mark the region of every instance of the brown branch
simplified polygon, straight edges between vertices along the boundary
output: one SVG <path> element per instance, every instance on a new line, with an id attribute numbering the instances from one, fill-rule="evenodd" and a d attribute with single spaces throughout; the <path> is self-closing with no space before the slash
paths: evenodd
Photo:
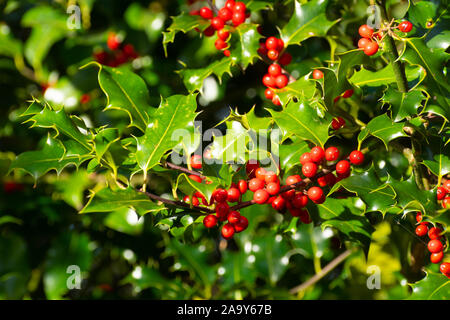
<path id="1" fill-rule="evenodd" d="M 318 273 L 305 282 L 293 288 L 288 292 L 291 294 L 295 294 L 304 290 L 317 282 L 341 263 L 352 254 L 354 250 L 350 249 L 348 249 L 342 253 L 328 264 Z"/>
<path id="2" fill-rule="evenodd" d="M 200 178 L 204 179 L 207 178 L 200 173 L 196 171 L 190 170 L 186 168 L 179 166 L 169 162 L 165 162 L 163 165 L 164 167 L 172 169 L 181 171 L 187 173 L 191 175 L 195 175 L 200 177 Z"/>

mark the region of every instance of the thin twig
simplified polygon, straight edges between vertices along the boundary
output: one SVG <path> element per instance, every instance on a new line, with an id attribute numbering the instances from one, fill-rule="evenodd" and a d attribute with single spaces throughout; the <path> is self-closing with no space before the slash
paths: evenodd
<path id="1" fill-rule="evenodd" d="M 207 0 L 208 3 L 210 7 L 213 11 L 216 16 L 218 12 L 218 8 L 215 5 L 212 0 Z"/>
<path id="2" fill-rule="evenodd" d="M 174 164 L 169 162 L 165 162 L 163 165 L 164 167 L 173 169 L 181 171 L 187 173 L 191 175 L 195 175 L 201 177 L 199 178 L 205 179 L 206 177 L 199 173 L 199 172 L 191 170 L 188 169 Z"/>

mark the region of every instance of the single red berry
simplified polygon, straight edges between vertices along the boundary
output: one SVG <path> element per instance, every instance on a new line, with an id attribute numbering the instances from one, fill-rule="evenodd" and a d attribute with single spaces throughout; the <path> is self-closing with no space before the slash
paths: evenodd
<path id="1" fill-rule="evenodd" d="M 202 7 L 199 12 L 200 16 L 205 19 L 209 19 L 208 20 L 213 18 L 213 12 L 210 8 L 206 7 Z"/>
<path id="2" fill-rule="evenodd" d="M 329 186 L 333 186 L 337 181 L 337 180 L 336 176 L 332 173 L 327 173 L 329 174 L 325 175 L 325 179 L 327 183 Z"/>
<path id="3" fill-rule="evenodd" d="M 88 94 L 83 94 L 80 99 L 80 103 L 82 104 L 86 104 L 87 103 L 91 100 L 91 96 Z"/>
<path id="4" fill-rule="evenodd" d="M 279 183 L 273 182 L 271 182 L 267 184 L 266 188 L 267 192 L 271 195 L 276 195 L 280 191 L 280 187 Z"/>
<path id="5" fill-rule="evenodd" d="M 350 163 L 346 160 L 340 160 L 336 165 L 336 171 L 338 174 L 339 175 L 345 176 L 346 175 L 350 172 Z"/>
<path id="6" fill-rule="evenodd" d="M 220 189 L 216 189 L 214 196 L 215 201 L 218 202 L 218 203 L 227 201 L 228 193 L 225 189 L 219 188 Z"/>
<path id="7" fill-rule="evenodd" d="M 351 152 L 349 158 L 351 163 L 355 165 L 361 165 L 364 161 L 364 155 L 361 151 L 357 150 L 355 150 Z"/>
<path id="8" fill-rule="evenodd" d="M 189 175 L 189 177 L 190 179 L 199 183 L 202 183 L 202 181 L 201 177 L 200 177 L 197 175 Z"/>
<path id="9" fill-rule="evenodd" d="M 302 180 L 300 176 L 301 175 L 290 175 L 292 176 L 288 176 L 286 180 L 286 185 L 291 185 L 301 182 Z"/>
<path id="10" fill-rule="evenodd" d="M 431 227 L 428 232 L 428 236 L 430 240 L 440 239 L 440 235 L 441 231 L 440 229 L 436 227 Z"/>
<path id="11" fill-rule="evenodd" d="M 224 7 L 232 11 L 233 11 L 235 4 L 235 0 L 227 0 L 225 3 Z"/>
<path id="12" fill-rule="evenodd" d="M 336 103 L 340 100 L 341 96 L 338 96 L 334 98 L 333 101 L 335 103 Z"/>
<path id="13" fill-rule="evenodd" d="M 202 167 L 202 157 L 199 155 L 196 154 L 191 156 L 190 161 L 191 167 L 195 169 L 201 169 Z"/>
<path id="14" fill-rule="evenodd" d="M 234 11 L 232 14 L 232 22 L 234 26 L 238 26 L 243 23 L 244 23 L 246 18 L 245 13 L 237 11 Z"/>
<path id="15" fill-rule="evenodd" d="M 277 46 L 276 50 L 280 52 L 283 50 L 285 45 L 283 40 L 280 38 L 278 39 L 277 40 Z"/>
<path id="16" fill-rule="evenodd" d="M 258 190 L 263 189 L 265 184 L 264 180 L 258 179 L 259 178 L 254 178 L 250 180 L 248 184 L 248 188 L 253 192 L 255 192 Z"/>
<path id="17" fill-rule="evenodd" d="M 246 167 L 246 172 L 249 177 L 249 178 L 253 178 L 255 175 L 255 173 L 256 169 L 260 167 L 259 162 L 255 162 L 251 160 L 250 161 L 252 162 L 247 162 Z"/>
<path id="18" fill-rule="evenodd" d="M 324 176 L 317 178 L 317 182 L 320 187 L 324 187 L 327 186 L 328 183 L 325 176 Z"/>
<path id="19" fill-rule="evenodd" d="M 239 212 L 236 211 L 232 211 L 228 213 L 227 219 L 229 223 L 234 224 L 240 221 L 240 216 L 241 216 Z"/>
<path id="20" fill-rule="evenodd" d="M 332 147 L 327 148 L 325 151 L 325 159 L 328 161 L 336 161 L 339 157 L 340 153 L 338 148 L 332 146 Z"/>
<path id="21" fill-rule="evenodd" d="M 312 222 L 312 220 L 307 210 L 301 210 L 299 217 L 301 222 L 305 224 L 308 224 Z"/>
<path id="22" fill-rule="evenodd" d="M 447 190 L 443 187 L 442 186 L 437 188 L 437 200 L 443 200 L 447 194 Z"/>
<path id="23" fill-rule="evenodd" d="M 269 59 L 275 61 L 273 60 L 277 60 L 279 56 L 279 52 L 275 50 L 269 50 L 267 54 L 267 55 Z"/>
<path id="24" fill-rule="evenodd" d="M 312 161 L 311 156 L 312 155 L 308 152 L 303 153 L 300 157 L 300 163 L 303 165 L 307 163 Z"/>
<path id="25" fill-rule="evenodd" d="M 306 206 L 308 202 L 308 197 L 304 194 L 300 192 L 299 192 L 297 193 L 296 193 L 291 201 L 292 205 L 297 208 L 302 208 Z"/>
<path id="26" fill-rule="evenodd" d="M 268 74 L 269 74 L 274 77 L 281 75 L 282 70 L 279 64 L 273 63 L 268 67 Z"/>
<path id="27" fill-rule="evenodd" d="M 217 217 L 211 214 L 208 215 L 203 218 L 203 223 L 206 228 L 210 228 L 215 227 L 218 221 Z"/>
<path id="28" fill-rule="evenodd" d="M 248 186 L 247 185 L 247 181 L 243 180 L 240 180 L 238 183 L 238 187 L 241 194 L 245 194 L 247 190 Z"/>
<path id="29" fill-rule="evenodd" d="M 349 98 L 353 95 L 354 91 L 353 89 L 349 89 L 345 91 L 342 95 L 343 98 Z"/>
<path id="30" fill-rule="evenodd" d="M 277 175 L 272 171 L 268 171 L 265 176 L 265 180 L 266 184 L 272 183 L 279 183 L 279 180 Z"/>
<path id="31" fill-rule="evenodd" d="M 411 31 L 413 27 L 412 23 L 408 21 L 402 21 L 399 25 L 398 27 L 400 31 L 407 33 Z"/>
<path id="32" fill-rule="evenodd" d="M 284 210 L 286 205 L 286 201 L 283 197 L 279 195 L 273 200 L 271 204 L 274 209 L 278 211 L 280 211 Z"/>
<path id="33" fill-rule="evenodd" d="M 295 195 L 295 189 L 291 189 L 291 190 L 286 191 L 282 193 L 281 194 L 282 197 L 286 200 L 292 200 Z"/>
<path id="34" fill-rule="evenodd" d="M 257 168 L 255 172 L 255 174 L 256 178 L 257 178 L 264 181 L 265 179 L 265 175 L 266 177 L 267 171 L 263 168 Z"/>
<path id="35" fill-rule="evenodd" d="M 220 30 L 224 28 L 225 23 L 222 19 L 218 17 L 215 17 L 211 19 L 211 26 L 216 30 Z"/>
<path id="36" fill-rule="evenodd" d="M 275 96 L 272 98 L 272 103 L 277 106 L 281 106 L 281 101 L 277 95 L 273 95 Z"/>
<path id="37" fill-rule="evenodd" d="M 421 222 L 423 217 L 421 212 L 417 212 L 416 215 L 416 220 L 419 224 Z"/>
<path id="38" fill-rule="evenodd" d="M 317 167 L 316 163 L 312 162 L 308 162 L 302 166 L 302 172 L 305 177 L 310 178 L 314 177 L 316 175 L 318 167 Z"/>
<path id="39" fill-rule="evenodd" d="M 262 79 L 263 84 L 267 87 L 273 88 L 276 87 L 276 83 L 275 79 L 277 79 L 273 77 L 269 74 L 267 74 L 263 76 L 263 81 Z"/>
<path id="40" fill-rule="evenodd" d="M 434 239 L 429 241 L 427 246 L 429 251 L 432 253 L 436 253 L 443 250 L 443 246 L 440 240 L 436 239 Z"/>
<path id="41" fill-rule="evenodd" d="M 370 41 L 368 38 L 361 38 L 358 42 L 358 46 L 360 49 L 364 49 L 366 46 Z"/>
<path id="42" fill-rule="evenodd" d="M 312 161 L 318 163 L 322 161 L 324 159 L 325 155 L 325 151 L 321 147 L 317 146 L 315 147 L 314 147 L 310 150 L 311 158 Z"/>
<path id="43" fill-rule="evenodd" d="M 234 224 L 234 228 L 237 234 L 238 233 L 244 231 L 248 226 L 248 219 L 244 216 L 241 215 L 239 220 L 238 222 Z"/>
<path id="44" fill-rule="evenodd" d="M 283 53 L 281 57 L 280 57 L 278 61 L 281 65 L 286 66 L 290 64 L 292 60 L 292 55 L 286 52 L 284 53 Z"/>
<path id="45" fill-rule="evenodd" d="M 286 75 L 282 74 L 280 75 L 279 75 L 275 78 L 276 86 L 281 89 L 282 88 L 284 88 L 288 83 L 288 79 Z"/>
<path id="46" fill-rule="evenodd" d="M 450 273 L 450 262 L 445 262 L 440 265 L 440 270 L 444 275 L 448 276 Z"/>
<path id="47" fill-rule="evenodd" d="M 369 42 L 364 48 L 364 53 L 369 56 L 371 56 L 378 52 L 379 47 L 377 42 Z"/>
<path id="48" fill-rule="evenodd" d="M 228 30 L 224 29 L 221 29 L 217 31 L 217 34 L 218 38 L 219 38 L 224 41 L 228 40 L 229 36 L 230 36 L 230 32 Z"/>
<path id="49" fill-rule="evenodd" d="M 218 12 L 218 17 L 220 17 L 223 21 L 227 21 L 231 19 L 232 17 L 232 10 L 229 9 L 225 7 L 222 7 Z"/>
<path id="50" fill-rule="evenodd" d="M 333 129 L 336 130 L 337 130 L 344 126 L 345 125 L 345 121 L 342 117 L 338 117 L 333 119 L 331 124 Z"/>
<path id="51" fill-rule="evenodd" d="M 272 36 L 272 37 L 267 38 L 265 43 L 267 50 L 276 50 L 278 46 L 278 42 L 277 38 Z"/>
<path id="52" fill-rule="evenodd" d="M 228 223 L 222 227 L 221 233 L 224 239 L 225 238 L 227 240 L 231 239 L 233 236 L 235 232 L 235 230 L 232 224 Z"/>
<path id="53" fill-rule="evenodd" d="M 223 40 L 219 38 L 215 40 L 215 46 L 217 50 L 221 50 L 227 48 L 228 44 Z"/>
<path id="54" fill-rule="evenodd" d="M 227 201 L 230 202 L 238 202 L 241 195 L 241 194 L 238 188 L 234 187 L 230 187 L 232 188 L 228 189 L 228 194 Z"/>
<path id="55" fill-rule="evenodd" d="M 430 261 L 435 264 L 440 263 L 442 260 L 444 255 L 443 251 L 439 251 L 441 252 L 433 253 L 430 255 Z"/>
<path id="56" fill-rule="evenodd" d="M 214 35 L 216 30 L 212 25 L 208 26 L 203 32 L 203 33 L 206 37 L 210 37 Z"/>
<path id="57" fill-rule="evenodd" d="M 194 197 L 189 197 L 189 196 L 186 195 L 183 199 L 183 202 L 187 203 L 191 203 L 192 202 L 193 207 L 194 206 L 198 206 L 199 205 L 199 201 L 197 197 L 193 196 Z M 192 201 L 191 202 L 191 198 L 192 198 Z"/>
<path id="58" fill-rule="evenodd" d="M 445 181 L 445 183 L 444 181 L 442 185 L 447 191 L 448 192 L 450 193 L 450 179 L 448 180 Z"/>
<path id="59" fill-rule="evenodd" d="M 262 42 L 258 45 L 260 46 L 257 51 L 259 54 L 265 56 L 263 55 L 267 55 L 268 49 L 267 50 L 266 46 L 264 42 Z"/>
<path id="60" fill-rule="evenodd" d="M 292 216 L 295 217 L 299 217 L 301 214 L 303 210 L 304 209 L 300 209 L 290 206 L 288 206 L 288 209 Z"/>
<path id="61" fill-rule="evenodd" d="M 312 187 L 307 191 L 309 199 L 316 203 L 319 201 L 321 201 L 324 195 L 322 189 L 318 187 Z"/>
<path id="62" fill-rule="evenodd" d="M 111 32 L 111 33 L 108 34 L 107 43 L 107 47 L 108 45 L 109 49 L 114 50 L 112 51 L 116 50 L 120 47 L 120 43 L 121 43 L 120 39 L 116 34 Z"/>
<path id="63" fill-rule="evenodd" d="M 428 231 L 428 227 L 424 225 L 419 225 L 417 226 L 415 231 L 416 235 L 421 237 L 426 235 Z"/>
<path id="64" fill-rule="evenodd" d="M 442 207 L 445 208 L 450 208 L 450 196 L 446 196 L 443 201 L 442 203 Z"/>
<path id="65" fill-rule="evenodd" d="M 373 34 L 374 30 L 369 26 L 365 24 L 363 25 L 361 25 L 358 31 L 359 31 L 360 36 L 364 38 L 371 38 Z"/>
<path id="66" fill-rule="evenodd" d="M 197 191 L 194 194 L 194 196 L 202 200 L 202 204 L 204 205 L 208 205 L 208 203 L 205 197 L 201 192 Z"/>
<path id="67" fill-rule="evenodd" d="M 246 9 L 246 5 L 242 2 L 236 2 L 233 9 L 235 11 L 245 13 Z"/>
<path id="68" fill-rule="evenodd" d="M 266 99 L 272 100 L 270 99 L 272 99 L 274 95 L 274 91 L 270 88 L 266 88 L 265 92 L 264 92 Z"/>
<path id="69" fill-rule="evenodd" d="M 215 209 L 217 216 L 217 217 L 221 218 L 222 217 L 227 217 L 229 210 L 229 205 L 225 202 L 220 202 L 216 204 Z"/>
<path id="70" fill-rule="evenodd" d="M 230 57 L 231 54 L 230 50 L 224 50 L 223 52 L 226 57 Z"/>
<path id="71" fill-rule="evenodd" d="M 323 72 L 321 70 L 315 69 L 312 74 L 313 78 L 316 79 L 322 79 L 324 76 Z"/>
<path id="72" fill-rule="evenodd" d="M 263 204 L 267 202 L 270 196 L 270 195 L 267 190 L 263 189 L 260 189 L 256 191 L 253 196 L 253 200 L 258 204 Z"/>

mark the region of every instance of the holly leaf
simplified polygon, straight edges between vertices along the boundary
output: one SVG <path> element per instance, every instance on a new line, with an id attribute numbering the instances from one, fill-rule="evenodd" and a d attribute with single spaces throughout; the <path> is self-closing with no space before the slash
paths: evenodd
<path id="1" fill-rule="evenodd" d="M 434 174 L 438 177 L 440 182 L 442 176 L 443 176 L 450 172 L 450 148 L 449 137 L 444 134 L 441 136 L 431 136 L 427 137 L 428 142 L 423 148 L 423 164 Z"/>
<path id="2" fill-rule="evenodd" d="M 250 137 L 247 129 L 244 128 L 240 122 L 236 121 L 227 121 L 228 128 L 225 135 L 219 136 L 214 136 L 214 141 L 210 144 L 211 156 L 214 159 L 220 160 L 224 163 L 230 162 L 239 163 L 246 163 L 248 156 L 248 150 L 246 146 L 250 140 Z"/>
<path id="3" fill-rule="evenodd" d="M 332 116 L 326 112 L 322 117 L 321 115 L 321 111 L 317 108 L 312 107 L 309 103 L 304 100 L 296 102 L 290 102 L 283 111 L 279 112 L 271 109 L 268 109 L 277 124 L 282 130 L 295 135 L 303 140 L 308 140 L 319 146 L 323 147 L 329 136 L 328 129 L 332 120 Z"/>
<path id="4" fill-rule="evenodd" d="M 118 129 L 114 128 L 102 128 L 95 136 L 94 140 L 95 144 L 94 147 L 96 154 L 97 160 L 99 161 L 108 150 L 111 145 L 115 142 L 119 140 L 119 134 Z"/>
<path id="5" fill-rule="evenodd" d="M 179 189 L 183 194 L 188 195 L 192 195 L 197 191 L 204 195 L 207 201 L 211 198 L 213 191 L 220 185 L 225 186 L 221 180 L 213 176 L 207 178 L 211 182 L 207 184 L 203 182 L 200 183 L 189 178 L 186 174 L 183 173 L 178 176 L 175 186 L 175 189 Z"/>
<path id="6" fill-rule="evenodd" d="M 412 293 L 408 300 L 450 300 L 450 279 L 444 275 L 427 270 L 426 275 L 423 279 L 413 284 L 409 284 L 412 288 Z"/>
<path id="7" fill-rule="evenodd" d="M 22 55 L 22 42 L 21 42 L 13 37 L 8 26 L 4 25 L 0 25 L 0 53 L 1 55 L 5 55 L 11 57 L 17 57 Z"/>
<path id="8" fill-rule="evenodd" d="M 302 4 L 300 1 L 294 1 L 294 12 L 288 23 L 284 26 L 280 33 L 283 40 L 287 46 L 293 44 L 299 44 L 303 41 L 311 37 L 322 37 L 326 35 L 328 31 L 339 20 L 331 21 L 327 19 L 326 10 L 328 4 L 328 0 L 313 0 Z"/>
<path id="9" fill-rule="evenodd" d="M 299 164 L 299 160 L 301 155 L 306 152 L 310 151 L 309 145 L 304 141 L 300 139 L 294 139 L 296 140 L 289 144 L 284 143 L 279 146 L 280 161 L 281 169 L 288 171 L 294 166 Z"/>
<path id="10" fill-rule="evenodd" d="M 248 65 L 254 63 L 255 59 L 259 59 L 259 55 L 257 51 L 259 48 L 259 43 L 261 36 L 257 29 L 259 25 L 246 23 L 239 25 L 236 29 L 236 31 L 232 33 L 231 44 L 230 49 L 231 53 L 230 57 L 234 64 L 238 64 L 244 69 L 246 69 Z"/>
<path id="11" fill-rule="evenodd" d="M 153 112 L 152 119 L 148 125 L 143 136 L 136 138 L 137 144 L 137 148 L 135 155 L 139 167 L 145 172 L 149 170 L 160 163 L 160 160 L 167 151 L 179 144 L 182 139 L 180 132 L 193 127 L 196 115 L 195 111 L 197 107 L 196 100 L 196 95 L 192 94 L 186 96 L 176 95 L 170 97 L 162 101 L 158 109 Z"/>
<path id="12" fill-rule="evenodd" d="M 421 90 L 414 90 L 403 93 L 399 91 L 395 88 L 390 85 L 384 93 L 382 100 L 385 103 L 389 104 L 392 112 L 392 119 L 396 122 L 403 120 L 404 118 L 416 115 L 418 110 L 422 105 L 422 101 L 426 101 L 427 97 L 423 93 Z"/>
<path id="13" fill-rule="evenodd" d="M 127 187 L 129 188 L 113 190 L 110 188 L 105 188 L 98 191 L 92 191 L 88 202 L 80 212 L 81 213 L 106 212 L 113 212 L 121 208 L 128 208 L 133 210 L 141 216 L 149 212 L 158 212 L 165 209 L 163 205 L 157 204 L 150 200 L 148 196 L 143 193 L 138 191 L 131 187 Z"/>
<path id="14" fill-rule="evenodd" d="M 148 90 L 144 80 L 140 77 L 125 67 L 119 68 L 114 68 L 106 66 L 94 62 L 87 65 L 93 64 L 99 67 L 98 80 L 100 87 L 107 97 L 107 106 L 104 110 L 116 109 L 126 112 L 130 119 L 130 125 L 144 131 L 150 120 L 149 115 L 153 110 L 149 104 L 149 99 Z"/>
<path id="15" fill-rule="evenodd" d="M 184 69 L 177 71 L 183 79 L 183 82 L 187 89 L 191 92 L 198 90 L 201 90 L 204 80 L 212 74 L 216 75 L 220 83 L 222 78 L 225 73 L 231 75 L 231 68 L 233 64 L 233 60 L 229 57 L 225 57 L 220 60 L 216 61 L 212 63 L 207 67 L 198 69 Z"/>
<path id="16" fill-rule="evenodd" d="M 291 83 L 284 88 L 275 90 L 276 95 L 281 99 L 282 105 L 287 105 L 293 98 L 302 99 L 310 99 L 314 97 L 316 91 L 316 87 L 315 82 L 311 80 L 307 77 L 301 77 L 301 78 Z"/>
<path id="17" fill-rule="evenodd" d="M 21 169 L 32 175 L 35 180 L 36 180 L 51 170 L 55 170 L 58 176 L 65 167 L 72 164 L 78 168 L 85 161 L 92 158 L 93 156 L 87 153 L 77 153 L 67 152 L 66 148 L 60 141 L 55 139 L 49 135 L 42 150 L 25 152 L 19 155 L 12 162 L 9 170 L 11 171 L 15 169 Z"/>
<path id="18" fill-rule="evenodd" d="M 269 117 L 260 117 L 255 114 L 255 106 L 248 112 L 243 114 L 239 114 L 237 109 L 235 110 L 230 110 L 230 115 L 223 121 L 236 121 L 240 123 L 244 128 L 248 130 L 252 129 L 255 131 L 265 130 L 270 128 L 274 121 Z"/>
<path id="19" fill-rule="evenodd" d="M 376 137 L 383 141 L 387 149 L 387 147 L 389 142 L 395 139 L 400 137 L 407 136 L 403 131 L 404 123 L 397 123 L 393 122 L 386 114 L 383 114 L 374 118 L 368 123 L 366 127 L 362 129 L 358 136 L 359 147 L 365 139 L 371 135 Z"/>

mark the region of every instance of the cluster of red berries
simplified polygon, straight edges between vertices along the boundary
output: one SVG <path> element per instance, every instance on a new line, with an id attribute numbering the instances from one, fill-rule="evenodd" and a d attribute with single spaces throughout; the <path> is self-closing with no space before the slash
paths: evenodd
<path id="1" fill-rule="evenodd" d="M 268 68 L 268 72 L 263 77 L 262 82 L 267 88 L 265 91 L 265 97 L 270 100 L 276 105 L 282 105 L 276 93 L 276 90 L 284 88 L 289 82 L 288 75 L 284 74 L 281 65 L 285 66 L 290 64 L 292 60 L 292 56 L 288 53 L 283 53 L 285 45 L 283 40 L 272 36 L 266 39 L 266 41 L 260 43 L 260 48 L 258 49 L 258 53 L 263 56 L 267 56 L 273 63 Z"/>
<path id="2" fill-rule="evenodd" d="M 437 188 L 437 199 L 438 201 L 442 201 L 441 204 L 443 208 L 450 208 L 450 179 L 442 182 L 442 185 Z"/>
<path id="3" fill-rule="evenodd" d="M 429 222 L 425 221 L 422 221 L 422 212 L 417 212 L 416 216 L 416 220 L 419 224 L 416 228 L 415 232 L 417 236 L 422 237 L 428 235 L 429 241 L 427 247 L 430 253 L 430 261 L 435 264 L 437 264 L 441 262 L 444 256 L 444 246 L 441 241 L 441 236 L 442 230 L 438 227 L 434 227 L 428 228 Z M 445 262 L 441 264 L 440 268 L 443 274 L 450 278 L 450 269 L 444 265 L 450 265 L 450 264 Z M 449 270 L 445 272 L 445 270 Z"/>
<path id="4" fill-rule="evenodd" d="M 133 60 L 139 57 L 132 44 L 123 44 L 121 37 L 116 34 L 111 32 L 108 36 L 107 42 L 107 46 L 110 51 L 102 50 L 98 52 L 94 53 L 94 57 L 97 62 L 101 64 L 113 67 L 117 67 L 123 64 Z"/>
<path id="5" fill-rule="evenodd" d="M 230 31 L 225 28 L 228 23 L 236 27 L 245 22 L 245 19 L 251 15 L 246 12 L 246 5 L 242 2 L 235 2 L 235 0 L 227 0 L 222 8 L 218 10 L 217 16 L 214 16 L 214 12 L 208 7 L 203 7 L 199 10 L 194 10 L 189 13 L 192 15 L 198 15 L 207 20 L 210 20 L 210 26 L 203 31 L 204 35 L 210 37 L 217 33 L 217 38 L 215 42 L 215 46 L 217 50 L 223 50 L 224 56 L 230 56 L 229 43 L 227 42 L 230 38 Z"/>

